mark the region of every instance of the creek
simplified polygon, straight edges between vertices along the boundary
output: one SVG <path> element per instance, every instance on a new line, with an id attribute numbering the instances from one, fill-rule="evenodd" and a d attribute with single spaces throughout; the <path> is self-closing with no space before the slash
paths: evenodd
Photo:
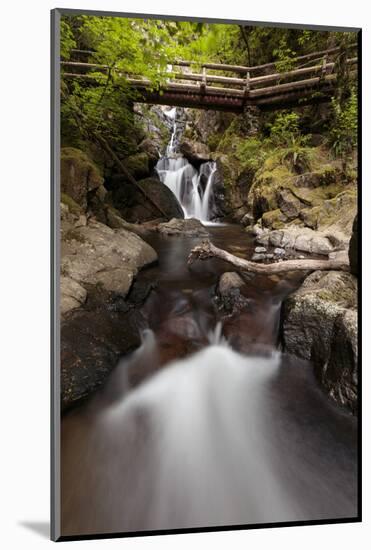
<path id="1" fill-rule="evenodd" d="M 191 248 L 200 242 L 199 238 L 171 237 L 153 233 L 146 239 L 158 252 L 159 263 L 141 272 L 138 277 L 141 282 L 158 281 L 142 309 L 146 322 L 140 348 L 120 361 L 101 390 L 86 403 L 63 416 L 61 432 L 62 533 L 66 535 L 161 530 L 355 517 L 357 504 L 356 420 L 332 404 L 319 387 L 310 364 L 282 353 L 279 349 L 280 312 L 282 300 L 300 284 L 300 276 L 271 277 L 263 276 L 247 277 L 242 291 L 250 306 L 236 316 L 223 316 L 214 304 L 215 288 L 221 274 L 232 269 L 227 264 L 215 259 L 195 263 L 189 268 L 186 261 Z M 255 244 L 241 227 L 229 224 L 207 228 L 215 245 L 247 258 L 252 256 Z"/>

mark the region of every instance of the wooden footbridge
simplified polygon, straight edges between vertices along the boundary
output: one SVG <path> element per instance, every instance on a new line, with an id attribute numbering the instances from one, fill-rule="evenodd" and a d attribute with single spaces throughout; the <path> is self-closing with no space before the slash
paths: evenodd
<path id="1" fill-rule="evenodd" d="M 169 64 L 160 87 L 156 89 L 150 80 L 133 75 L 125 75 L 117 68 L 92 62 L 94 52 L 82 50 L 72 50 L 76 60 L 61 61 L 62 77 L 69 79 L 81 79 L 95 83 L 101 80 L 105 82 L 110 80 L 114 83 L 123 77 L 135 92 L 135 101 L 147 103 L 237 112 L 242 112 L 247 105 L 253 105 L 263 109 L 276 109 L 327 101 L 331 98 L 336 81 L 339 56 L 343 56 L 342 63 L 346 63 L 349 75 L 356 78 L 357 70 L 356 43 L 348 48 L 348 56 L 344 59 L 344 53 L 340 52 L 340 48 L 334 48 L 301 56 L 291 60 L 292 68 L 288 71 L 278 71 L 276 62 L 251 67 L 213 63 L 205 63 L 201 65 L 201 71 L 193 72 L 191 67 L 196 65 L 189 61 L 175 61 Z M 353 57 L 349 54 L 355 50 Z"/>

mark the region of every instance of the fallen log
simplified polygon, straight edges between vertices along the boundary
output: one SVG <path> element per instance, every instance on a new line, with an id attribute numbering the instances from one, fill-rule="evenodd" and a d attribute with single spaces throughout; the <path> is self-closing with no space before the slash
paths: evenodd
<path id="1" fill-rule="evenodd" d="M 204 260 L 212 258 L 217 258 L 225 261 L 229 263 L 240 270 L 258 274 L 277 274 L 298 271 L 337 270 L 344 271 L 349 271 L 349 264 L 345 259 L 331 260 L 316 260 L 312 259 L 292 260 L 287 260 L 269 264 L 262 264 L 243 259 L 215 246 L 209 241 L 204 241 L 200 244 L 192 249 L 188 257 L 188 265 L 192 264 L 195 260 Z"/>

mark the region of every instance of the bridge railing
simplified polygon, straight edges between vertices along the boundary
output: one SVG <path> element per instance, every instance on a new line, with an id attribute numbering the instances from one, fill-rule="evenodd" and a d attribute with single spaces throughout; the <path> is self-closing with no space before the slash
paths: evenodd
<path id="1" fill-rule="evenodd" d="M 194 61 L 177 60 L 168 65 L 168 70 L 161 74 L 165 79 L 162 88 L 172 92 L 177 92 L 218 95 L 239 98 L 263 98 L 267 96 L 277 95 L 309 87 L 318 84 L 332 84 L 337 78 L 336 71 L 337 59 L 342 53 L 339 47 L 297 57 L 292 60 L 293 69 L 285 71 L 278 71 L 279 63 L 273 62 L 251 67 L 245 66 L 216 63 L 205 63 L 197 65 Z M 89 58 L 94 57 L 94 52 L 81 50 L 72 50 L 80 60 L 61 61 L 64 77 L 71 78 L 96 79 L 98 74 L 106 75 L 114 73 L 119 76 L 124 76 L 126 81 L 135 88 L 141 90 L 150 90 L 153 86 L 150 80 L 134 75 L 124 74 L 117 68 L 93 62 L 81 61 L 84 56 Z M 348 65 L 350 74 L 356 75 L 357 56 L 343 60 Z M 357 44 L 352 44 L 348 49 L 348 54 L 356 49 Z"/>

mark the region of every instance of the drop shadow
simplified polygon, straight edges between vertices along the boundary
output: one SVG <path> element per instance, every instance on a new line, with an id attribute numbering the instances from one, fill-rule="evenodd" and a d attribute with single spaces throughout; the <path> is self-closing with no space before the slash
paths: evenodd
<path id="1" fill-rule="evenodd" d="M 50 537 L 50 522 L 44 521 L 20 521 L 19 524 L 21 526 L 32 531 L 37 534 L 43 538 L 45 538 L 49 539 Z"/>

